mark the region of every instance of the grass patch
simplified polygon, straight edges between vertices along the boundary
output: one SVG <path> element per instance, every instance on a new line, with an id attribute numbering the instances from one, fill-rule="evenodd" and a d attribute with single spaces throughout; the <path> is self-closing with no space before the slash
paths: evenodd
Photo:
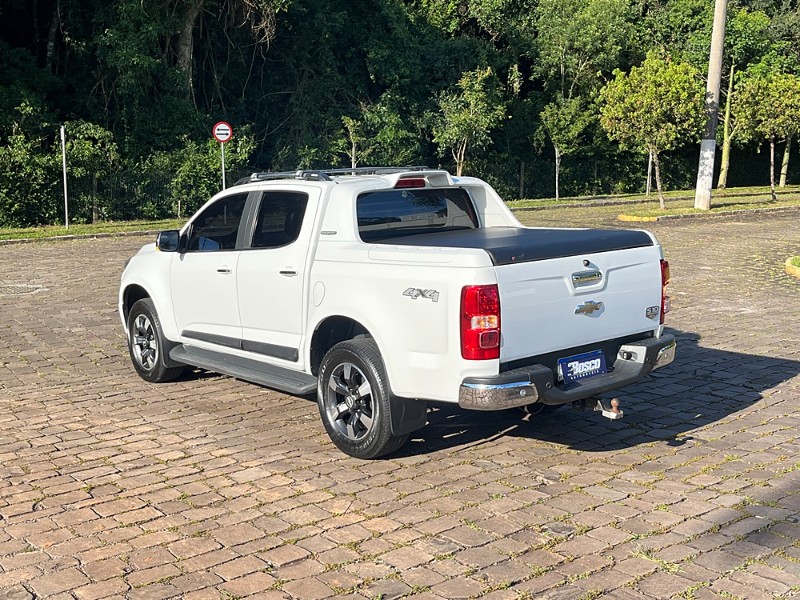
<path id="1" fill-rule="evenodd" d="M 645 203 L 653 203 L 658 205 L 658 196 L 654 190 L 649 197 L 641 193 L 562 197 L 558 200 L 553 198 L 533 199 L 517 199 L 507 201 L 508 206 L 513 209 L 520 208 L 543 207 L 577 204 L 577 205 L 610 202 L 630 204 Z M 723 197 L 727 201 L 737 198 L 758 198 L 758 201 L 770 201 L 770 188 L 766 186 L 755 186 L 753 187 L 743 187 L 719 189 L 712 190 L 712 206 Z M 689 205 L 693 205 L 695 194 L 694 190 L 676 190 L 664 192 L 664 197 L 667 202 L 691 201 Z M 776 193 L 779 200 L 788 195 L 800 195 L 800 186 L 794 185 L 776 189 Z"/>
<path id="2" fill-rule="evenodd" d="M 0 228 L 0 240 L 35 239 L 41 239 L 65 236 L 77 236 L 126 232 L 149 231 L 157 231 L 180 228 L 186 220 L 173 220 L 145 221 L 102 222 L 91 224 L 73 224 L 68 229 L 63 226 L 50 226 L 19 228 Z"/>
<path id="3" fill-rule="evenodd" d="M 649 203 L 626 206 L 622 212 L 626 215 L 634 217 L 648 217 L 681 216 L 697 214 L 724 214 L 730 212 L 745 210 L 752 210 L 768 208 L 800 207 L 800 193 L 792 193 L 779 196 L 775 202 L 771 201 L 769 196 L 744 196 L 736 198 L 731 198 L 715 202 L 712 198 L 712 205 L 709 211 L 694 208 L 692 200 L 681 200 L 667 205 L 665 210 L 661 210 L 657 201 Z"/>
<path id="4" fill-rule="evenodd" d="M 789 262 L 790 265 L 800 268 L 800 255 L 798 256 L 794 256 L 790 257 Z"/>

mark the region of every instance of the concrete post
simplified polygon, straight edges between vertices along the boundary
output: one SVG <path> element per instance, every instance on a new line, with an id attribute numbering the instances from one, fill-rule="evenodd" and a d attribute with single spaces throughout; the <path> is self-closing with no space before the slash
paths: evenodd
<path id="1" fill-rule="evenodd" d="M 694 208 L 706 210 L 710 209 L 714 165 L 716 146 L 716 128 L 718 115 L 721 72 L 726 20 L 727 0 L 715 0 L 715 7 L 705 102 L 706 114 L 706 124 L 701 144 Z"/>

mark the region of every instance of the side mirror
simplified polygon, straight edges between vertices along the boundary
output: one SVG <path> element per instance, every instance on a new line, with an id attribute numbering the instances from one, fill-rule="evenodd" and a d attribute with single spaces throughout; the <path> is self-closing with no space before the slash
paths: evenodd
<path id="1" fill-rule="evenodd" d="M 159 233 L 157 237 L 156 244 L 157 249 L 163 252 L 177 252 L 179 245 L 180 235 L 178 230 L 167 230 Z"/>

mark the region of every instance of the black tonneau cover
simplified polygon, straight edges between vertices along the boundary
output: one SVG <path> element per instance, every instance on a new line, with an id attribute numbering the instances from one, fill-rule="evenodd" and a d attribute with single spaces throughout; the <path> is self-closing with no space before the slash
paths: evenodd
<path id="1" fill-rule="evenodd" d="M 369 240 L 375 243 L 394 245 L 483 249 L 488 253 L 495 266 L 619 250 L 653 245 L 653 239 L 644 231 L 591 229 L 574 230 L 568 229 L 534 229 L 510 227 L 492 227 L 488 228 L 454 230 L 393 237 L 385 240 Z"/>

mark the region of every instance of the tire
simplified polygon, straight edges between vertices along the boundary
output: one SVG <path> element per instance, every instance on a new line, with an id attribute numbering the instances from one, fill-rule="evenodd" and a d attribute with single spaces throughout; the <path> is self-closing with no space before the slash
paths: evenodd
<path id="1" fill-rule="evenodd" d="M 409 434 L 397 436 L 392 435 L 389 395 L 389 387 L 382 359 L 374 341 L 368 337 L 341 342 L 330 349 L 322 360 L 318 378 L 318 406 L 323 423 L 330 438 L 341 451 L 350 456 L 362 459 L 373 459 L 396 451 L 408 440 Z"/>
<path id="2" fill-rule="evenodd" d="M 133 304 L 128 317 L 128 347 L 131 360 L 136 371 L 142 379 L 154 383 L 168 382 L 177 379 L 184 371 L 185 367 L 168 367 L 165 363 L 165 356 L 168 352 L 171 345 L 164 336 L 161 324 L 151 298 L 144 298 Z"/>

